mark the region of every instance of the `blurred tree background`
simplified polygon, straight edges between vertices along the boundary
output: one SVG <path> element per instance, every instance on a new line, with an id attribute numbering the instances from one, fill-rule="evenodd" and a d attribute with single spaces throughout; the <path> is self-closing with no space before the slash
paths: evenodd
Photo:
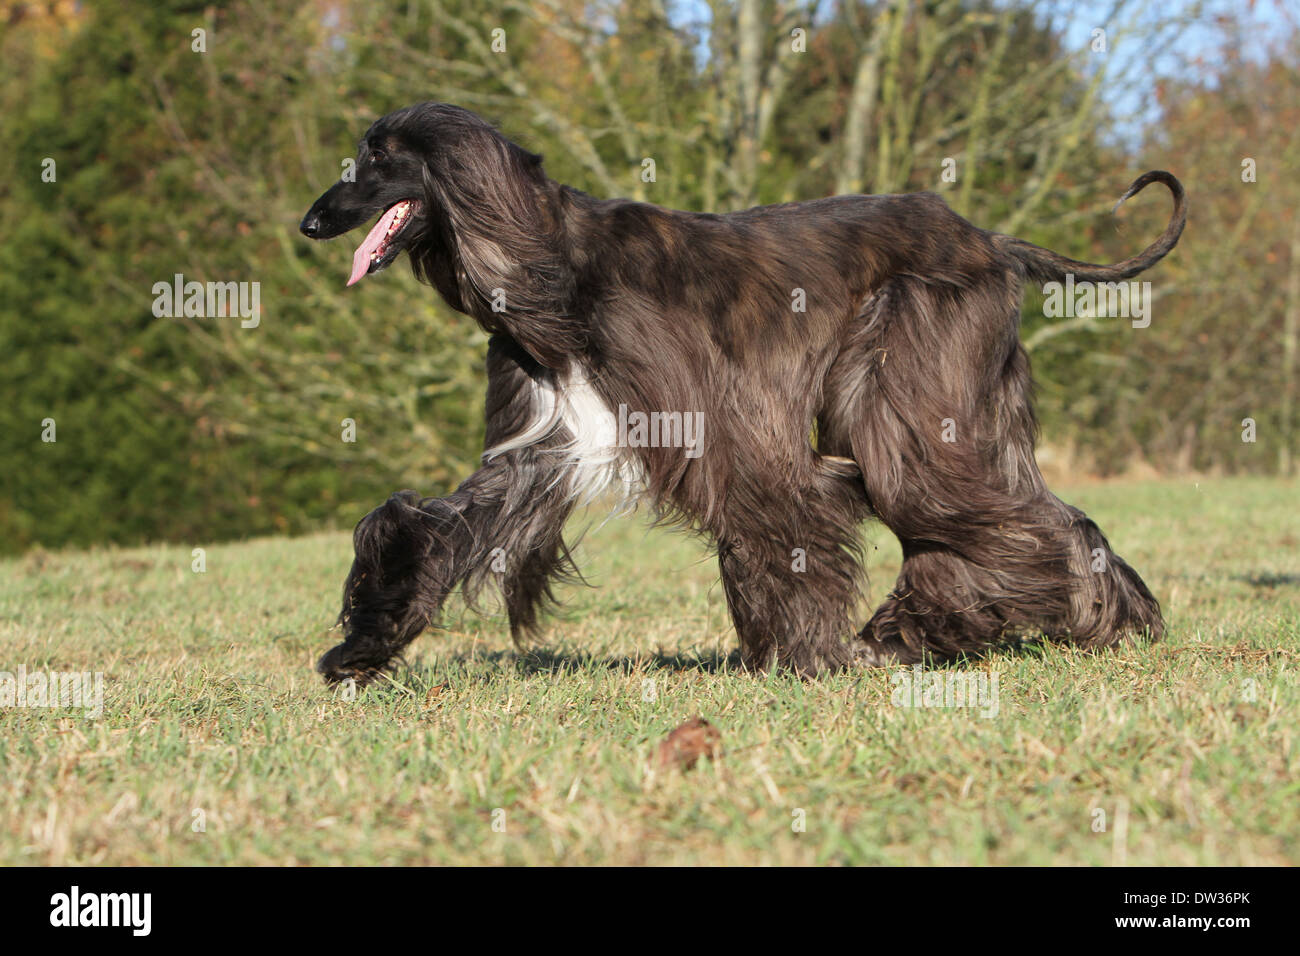
<path id="1" fill-rule="evenodd" d="M 306 0 L 102 2 L 0 0 L 0 132 L 0 391 L 0 550 L 159 539 L 195 541 L 350 525 L 397 487 L 444 494 L 475 466 L 481 438 L 484 335 L 401 268 L 346 290 L 352 244 L 306 242 L 295 229 L 309 203 L 339 176 L 368 123 L 394 108 L 425 99 L 449 100 L 482 113 L 520 143 L 544 154 L 550 175 L 600 196 L 627 196 L 700 212 L 843 193 L 936 190 L 977 225 L 1020 235 L 1078 258 L 1109 262 L 1139 250 L 1160 230 L 1170 207 L 1155 188 L 1112 217 L 1112 201 L 1139 171 L 1167 167 L 1186 183 L 1193 211 L 1182 245 L 1149 278 L 1156 298 L 1150 328 L 1092 316 L 1045 320 L 1036 291 L 1027 294 L 1023 329 L 1039 378 L 1045 467 L 1105 475 L 1127 470 L 1292 472 L 1297 448 L 1297 326 L 1300 322 L 1300 29 L 1288 5 L 1023 0 L 694 0 L 529 0 Z M 188 280 L 260 282 L 261 321 L 154 317 L 152 285 L 180 273 Z M 1244 418 L 1256 421 L 1257 442 L 1241 441 Z M 344 418 L 356 421 L 356 442 L 342 441 Z M 52 418 L 57 441 L 41 440 Z"/>

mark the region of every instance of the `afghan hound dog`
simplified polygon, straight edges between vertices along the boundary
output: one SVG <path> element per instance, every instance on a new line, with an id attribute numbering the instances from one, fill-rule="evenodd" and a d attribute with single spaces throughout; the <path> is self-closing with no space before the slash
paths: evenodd
<path id="1" fill-rule="evenodd" d="M 1119 201 L 1158 181 L 1173 192 L 1174 212 L 1162 235 L 1142 253 L 1113 265 L 1087 264 L 970 224 L 933 193 L 840 196 L 724 214 L 694 214 L 623 199 L 600 200 L 548 178 L 540 161 L 470 111 L 431 101 L 394 112 L 373 124 L 360 144 L 355 176 L 332 186 L 311 206 L 300 227 L 312 240 L 336 237 L 380 216 L 355 252 L 349 286 L 408 252 L 415 274 L 491 334 L 487 352 L 486 444 L 481 467 L 445 498 L 399 491 L 359 522 L 339 620 L 344 639 L 317 666 L 329 682 L 375 680 L 437 616 L 457 585 L 472 599 L 486 584 L 499 588 L 516 643 L 535 635 L 557 579 L 576 573 L 563 529 L 575 505 L 612 485 L 648 504 L 655 517 L 704 533 L 716 549 L 724 592 L 746 668 L 785 667 L 809 677 L 845 667 L 950 659 L 1027 633 L 1095 648 L 1164 629 L 1158 601 L 1091 520 L 1050 493 L 1034 459 L 1037 431 L 1028 358 L 1018 336 L 1022 287 L 1028 281 L 1118 282 L 1152 267 L 1176 245 L 1186 219 L 1183 188 L 1167 171 L 1146 172 Z M 851 623 L 863 584 L 859 527 L 870 516 L 886 524 L 902 543 L 903 562 L 896 586 L 862 628 Z"/>

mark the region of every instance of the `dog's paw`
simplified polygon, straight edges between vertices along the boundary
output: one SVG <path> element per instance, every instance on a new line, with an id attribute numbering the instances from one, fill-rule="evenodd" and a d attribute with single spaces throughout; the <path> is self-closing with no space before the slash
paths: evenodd
<path id="1" fill-rule="evenodd" d="M 364 664 L 349 660 L 349 644 L 343 643 L 332 648 L 321 657 L 316 666 L 316 671 L 323 676 L 326 683 L 330 685 L 342 684 L 351 681 L 359 688 L 364 687 L 373 682 L 385 669 L 384 665 Z"/>

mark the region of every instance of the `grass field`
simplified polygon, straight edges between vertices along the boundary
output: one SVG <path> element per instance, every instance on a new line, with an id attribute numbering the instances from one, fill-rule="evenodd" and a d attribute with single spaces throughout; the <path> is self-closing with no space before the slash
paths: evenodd
<path id="1" fill-rule="evenodd" d="M 997 716 L 972 707 L 895 707 L 891 672 L 857 672 L 815 682 L 740 673 L 714 564 L 693 539 L 646 529 L 641 519 L 619 519 L 592 530 L 578 552 L 595 589 L 570 588 L 543 650 L 521 655 L 512 650 L 502 621 L 450 609 L 447 631 L 423 636 L 395 683 L 347 699 L 321 685 L 311 665 L 338 637 L 327 633 L 351 554 L 348 534 L 206 546 L 206 573 L 193 573 L 190 546 L 34 554 L 0 564 L 0 670 L 104 672 L 104 713 L 29 707 L 0 709 L 0 863 L 17 864 L 1294 864 L 1300 861 L 1300 487 L 1268 480 L 1192 480 L 1078 485 L 1059 492 L 1090 512 L 1160 597 L 1172 629 L 1167 641 L 1095 655 L 1030 644 L 956 669 L 998 677 Z M 654 748 L 675 725 L 699 714 L 722 732 L 724 755 L 686 772 L 657 766 Z M 872 527 L 871 598 L 880 600 L 897 570 L 898 548 L 885 530 Z"/>

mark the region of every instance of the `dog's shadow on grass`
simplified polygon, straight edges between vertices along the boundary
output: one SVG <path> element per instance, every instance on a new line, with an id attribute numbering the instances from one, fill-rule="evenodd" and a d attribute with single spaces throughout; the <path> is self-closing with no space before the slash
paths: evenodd
<path id="1" fill-rule="evenodd" d="M 444 664 L 452 664 L 470 669 L 477 665 L 505 671 L 511 670 L 522 676 L 541 675 L 570 676 L 602 670 L 629 674 L 646 671 L 668 670 L 680 672 L 725 673 L 745 673 L 739 649 L 730 652 L 670 653 L 661 651 L 617 656 L 605 656 L 578 651 L 534 647 L 521 651 L 509 649 L 458 655 L 440 660 Z"/>
<path id="2" fill-rule="evenodd" d="M 1300 586 L 1300 574 L 1276 573 L 1261 572 L 1261 573 L 1233 576 L 1233 580 L 1242 581 L 1255 588 L 1268 589 L 1274 589 L 1280 587 L 1293 587 Z"/>
<path id="3" fill-rule="evenodd" d="M 436 674 L 452 670 L 488 680 L 496 673 L 512 673 L 525 677 L 538 675 L 577 676 L 603 670 L 624 674 L 670 671 L 680 673 L 729 674 L 738 676 L 761 677 L 761 673 L 746 671 L 739 649 L 728 652 L 672 653 L 660 651 L 618 656 L 605 656 L 573 650 L 536 647 L 521 651 L 509 649 L 463 653 L 447 656 L 436 655 L 411 662 L 406 671 L 427 680 Z M 1051 650 L 1043 640 L 1026 639 L 991 648 L 982 654 L 966 654 L 950 660 L 926 660 L 925 669 L 957 669 L 977 665 L 986 659 L 1040 658 Z M 884 667 L 863 669 L 863 673 L 885 673 L 913 665 L 898 664 Z"/>

